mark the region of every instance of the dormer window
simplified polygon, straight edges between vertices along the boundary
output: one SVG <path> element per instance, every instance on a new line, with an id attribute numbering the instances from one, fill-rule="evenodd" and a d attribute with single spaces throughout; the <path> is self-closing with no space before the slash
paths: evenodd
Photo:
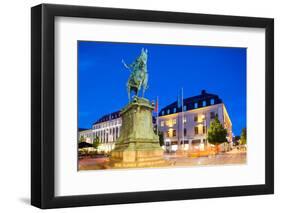
<path id="1" fill-rule="evenodd" d="M 198 108 L 198 103 L 196 102 L 195 101 L 194 106 L 195 109 Z"/>
<path id="2" fill-rule="evenodd" d="M 165 115 L 165 111 L 163 109 L 162 113 L 162 116 Z"/>
<path id="3" fill-rule="evenodd" d="M 187 110 L 187 106 L 185 104 L 184 106 L 184 111 L 186 111 Z"/>
<path id="4" fill-rule="evenodd" d="M 214 99 L 211 99 L 210 102 L 211 105 L 214 105 L 215 101 Z"/>
<path id="5" fill-rule="evenodd" d="M 176 108 L 174 108 L 173 111 L 173 113 L 176 113 Z"/>
<path id="6" fill-rule="evenodd" d="M 170 114 L 170 109 L 168 109 L 167 112 L 167 114 Z"/>
<path id="7" fill-rule="evenodd" d="M 206 101 L 203 101 L 202 104 L 203 107 L 207 106 L 206 105 Z"/>

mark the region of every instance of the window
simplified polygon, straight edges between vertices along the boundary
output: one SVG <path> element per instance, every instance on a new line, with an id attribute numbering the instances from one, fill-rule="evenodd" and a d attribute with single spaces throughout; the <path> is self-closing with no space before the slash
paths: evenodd
<path id="1" fill-rule="evenodd" d="M 163 128 L 164 125 L 164 121 L 161 121 L 160 124 Z"/>
<path id="2" fill-rule="evenodd" d="M 172 140 L 171 145 L 178 145 L 178 142 L 177 141 L 173 141 Z"/>
<path id="3" fill-rule="evenodd" d="M 176 113 L 176 108 L 174 108 L 173 111 L 173 113 Z"/>
<path id="4" fill-rule="evenodd" d="M 198 108 L 198 103 L 196 103 L 198 102 L 194 103 L 194 107 L 195 109 Z"/>
<path id="5" fill-rule="evenodd" d="M 176 123 L 176 119 L 172 119 L 174 120 L 172 121 L 174 126 Z"/>
<path id="6" fill-rule="evenodd" d="M 169 131 L 166 132 L 166 137 L 170 137 Z"/>
<path id="7" fill-rule="evenodd" d="M 210 112 L 210 118 L 213 119 L 214 119 L 216 115 L 215 112 Z"/>
<path id="8" fill-rule="evenodd" d="M 204 108 L 206 105 L 206 101 L 203 101 L 202 104 Z"/>
<path id="9" fill-rule="evenodd" d="M 210 102 L 211 105 L 214 105 L 215 101 L 214 99 L 211 99 Z"/>
<path id="10" fill-rule="evenodd" d="M 165 112 L 163 109 L 162 113 L 162 117 L 165 113 Z"/>
<path id="11" fill-rule="evenodd" d="M 186 111 L 187 110 L 187 106 L 185 104 L 184 106 L 184 111 Z"/>
<path id="12" fill-rule="evenodd" d="M 194 127 L 194 134 L 197 135 L 198 133 L 198 127 L 196 127 L 198 126 Z"/>
<path id="13" fill-rule="evenodd" d="M 185 125 L 186 121 L 186 117 L 183 117 L 183 122 Z"/>
<path id="14" fill-rule="evenodd" d="M 198 115 L 195 115 L 194 117 L 194 121 L 197 122 L 198 120 Z"/>
<path id="15" fill-rule="evenodd" d="M 206 126 L 203 126 L 203 134 L 206 134 Z"/>
<path id="16" fill-rule="evenodd" d="M 168 109 L 167 112 L 167 114 L 170 114 L 170 109 Z"/>
<path id="17" fill-rule="evenodd" d="M 184 128 L 184 135 L 185 137 L 187 133 L 187 129 L 185 128 Z"/>
<path id="18" fill-rule="evenodd" d="M 173 137 L 176 137 L 176 130 L 173 130 L 172 134 L 173 132 Z"/>

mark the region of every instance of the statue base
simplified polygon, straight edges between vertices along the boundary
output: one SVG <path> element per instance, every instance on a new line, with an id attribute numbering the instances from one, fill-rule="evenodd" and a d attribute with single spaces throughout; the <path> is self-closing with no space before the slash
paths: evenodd
<path id="1" fill-rule="evenodd" d="M 151 113 L 154 108 L 147 99 L 141 98 L 135 98 L 132 102 L 125 107 L 121 112 L 122 121 L 122 125 L 119 138 L 116 143 L 115 148 L 111 153 L 110 162 L 110 167 L 118 168 L 135 167 L 157 167 L 167 165 L 166 161 L 164 159 L 163 152 L 164 152 L 159 143 L 159 137 L 155 134 L 153 130 L 152 117 Z"/>

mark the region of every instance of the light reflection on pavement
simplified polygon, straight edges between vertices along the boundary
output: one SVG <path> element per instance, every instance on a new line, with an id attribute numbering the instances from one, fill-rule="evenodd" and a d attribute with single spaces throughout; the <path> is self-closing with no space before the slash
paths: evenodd
<path id="1" fill-rule="evenodd" d="M 164 154 L 164 158 L 169 162 L 170 166 L 167 167 L 197 166 L 218 165 L 246 164 L 247 160 L 247 156 L 246 152 L 242 152 L 232 151 L 231 152 L 221 153 L 216 155 L 205 157 L 187 157 L 187 154 L 166 153 Z M 109 162 L 109 158 L 107 157 L 91 158 L 93 157 L 85 157 L 81 159 L 79 159 L 79 170 L 89 170 L 106 169 L 105 164 Z"/>

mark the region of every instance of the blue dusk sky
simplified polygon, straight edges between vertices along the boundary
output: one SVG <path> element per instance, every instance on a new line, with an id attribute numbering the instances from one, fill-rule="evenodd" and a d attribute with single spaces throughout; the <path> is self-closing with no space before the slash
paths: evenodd
<path id="1" fill-rule="evenodd" d="M 132 63 L 140 54 L 142 48 L 148 49 L 148 63 L 147 67 L 149 75 L 148 86 L 145 97 L 151 100 L 155 100 L 158 95 L 159 99 L 159 110 L 172 102 L 176 101 L 182 87 L 184 98 L 199 95 L 204 88 L 209 93 L 216 94 L 221 98 L 225 105 L 232 122 L 234 135 L 240 135 L 242 128 L 246 126 L 246 48 L 240 48 L 174 45 L 122 43 L 82 41 L 78 41 L 78 124 L 79 128 L 91 128 L 91 124 L 104 115 L 119 110 L 125 106 L 128 102 L 126 83 L 130 73 L 122 64 L 122 59 L 128 64 Z"/>

